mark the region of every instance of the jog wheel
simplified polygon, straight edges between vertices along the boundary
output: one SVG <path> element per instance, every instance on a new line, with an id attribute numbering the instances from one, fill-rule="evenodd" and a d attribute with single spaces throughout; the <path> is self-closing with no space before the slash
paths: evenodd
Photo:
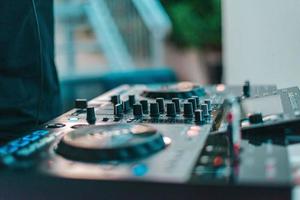
<path id="1" fill-rule="evenodd" d="M 144 125 L 114 124 L 107 125 L 90 126 L 75 130 L 64 136 L 59 143 L 55 151 L 62 156 L 68 159 L 80 161 L 91 162 L 114 161 L 128 161 L 146 157 L 165 148 L 167 144 L 164 141 L 164 139 L 161 134 L 157 132 L 157 130 L 152 127 Z"/>
<path id="2" fill-rule="evenodd" d="M 183 82 L 175 84 L 169 85 L 168 85 L 153 89 L 148 89 L 143 91 L 142 95 L 148 98 L 162 98 L 167 99 L 178 98 L 185 99 L 189 98 L 193 96 L 205 96 L 206 94 L 205 89 L 201 87 L 190 82 Z"/>

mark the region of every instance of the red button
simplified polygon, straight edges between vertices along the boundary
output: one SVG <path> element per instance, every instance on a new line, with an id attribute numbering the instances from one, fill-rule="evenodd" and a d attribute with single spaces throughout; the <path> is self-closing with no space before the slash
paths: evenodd
<path id="1" fill-rule="evenodd" d="M 220 156 L 216 156 L 213 160 L 213 166 L 215 167 L 219 167 L 219 166 L 223 165 L 224 161 L 222 157 Z"/>

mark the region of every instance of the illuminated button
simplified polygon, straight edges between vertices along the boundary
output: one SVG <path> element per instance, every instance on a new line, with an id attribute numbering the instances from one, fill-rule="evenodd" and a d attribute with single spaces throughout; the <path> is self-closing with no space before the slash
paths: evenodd
<path id="1" fill-rule="evenodd" d="M 77 117 L 71 117 L 67 120 L 74 122 L 74 121 L 78 121 L 80 119 Z"/>
<path id="2" fill-rule="evenodd" d="M 50 132 L 46 130 L 38 130 L 34 132 L 31 134 L 36 135 L 42 135 L 43 136 L 48 134 Z"/>
<path id="3" fill-rule="evenodd" d="M 133 166 L 132 169 L 132 173 L 136 176 L 143 176 L 147 173 L 149 169 L 148 169 L 147 165 L 143 164 L 137 164 Z"/>
<path id="4" fill-rule="evenodd" d="M 222 166 L 224 163 L 224 161 L 222 157 L 220 156 L 216 156 L 213 160 L 213 166 L 216 167 Z"/>
<path id="5" fill-rule="evenodd" d="M 30 135 L 23 137 L 23 140 L 31 141 L 35 141 L 39 139 L 41 137 L 38 135 Z"/>

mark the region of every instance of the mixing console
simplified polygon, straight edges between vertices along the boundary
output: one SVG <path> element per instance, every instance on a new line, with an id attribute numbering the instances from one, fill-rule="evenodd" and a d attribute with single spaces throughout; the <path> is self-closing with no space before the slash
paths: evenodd
<path id="1" fill-rule="evenodd" d="M 292 198 L 299 182 L 300 167 L 296 151 L 299 141 L 300 92 L 298 87 L 279 89 L 274 86 L 255 86 L 247 82 L 242 86 L 213 85 L 204 87 L 188 82 L 158 85 L 123 85 L 89 101 L 80 98 L 75 101 L 75 108 L 22 137 L 0 148 L 1 174 L 20 177 L 37 177 L 43 180 L 49 180 L 49 190 L 62 181 L 76 182 L 78 188 L 85 188 L 93 180 L 95 185 L 111 182 L 116 186 L 110 189 L 115 197 L 121 198 L 124 194 L 119 187 L 128 187 L 127 192 L 135 192 L 129 189 L 133 185 L 143 188 L 147 185 L 151 188 L 159 187 L 172 192 L 195 199 L 201 195 L 207 199 L 215 199 L 217 193 L 232 198 L 284 199 Z M 143 193 L 150 199 L 153 191 L 144 189 Z M 76 198 L 76 192 L 68 193 L 66 188 L 67 197 Z M 96 189 L 91 194 L 100 195 Z M 52 179 L 59 181 L 54 184 Z M 263 197 L 259 191 L 264 192 Z"/>

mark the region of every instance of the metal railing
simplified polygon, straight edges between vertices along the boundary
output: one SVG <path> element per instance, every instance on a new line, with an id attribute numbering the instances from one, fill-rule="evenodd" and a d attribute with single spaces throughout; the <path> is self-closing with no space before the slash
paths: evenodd
<path id="1" fill-rule="evenodd" d="M 114 70 L 123 71 L 129 69 L 133 69 L 139 66 L 160 66 L 164 65 L 164 41 L 171 28 L 171 23 L 159 0 L 62 0 L 56 1 L 55 13 L 59 23 L 63 23 L 64 32 L 66 40 L 65 45 L 67 70 L 65 74 L 76 74 L 75 69 L 76 64 L 75 59 L 76 55 L 76 51 L 74 43 L 74 33 L 78 24 L 87 23 L 94 34 L 96 38 L 99 52 L 105 56 L 109 69 Z"/>

